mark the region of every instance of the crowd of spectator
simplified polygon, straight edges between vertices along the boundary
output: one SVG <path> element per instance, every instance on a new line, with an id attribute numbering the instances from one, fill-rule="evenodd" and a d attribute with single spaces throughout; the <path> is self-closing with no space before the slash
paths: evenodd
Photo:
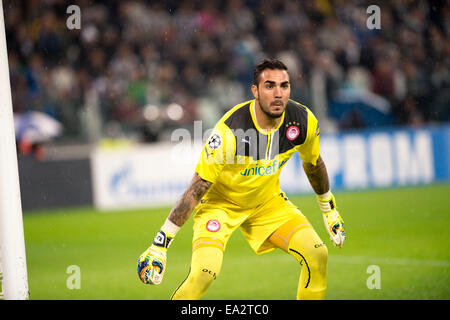
<path id="1" fill-rule="evenodd" d="M 4 0 L 5 21 L 14 112 L 18 114 L 31 110 L 44 112 L 63 123 L 65 136 L 84 139 L 89 128 L 85 121 L 96 114 L 99 119 L 101 136 L 137 133 L 143 141 L 154 141 L 164 127 L 188 125 L 200 118 L 213 123 L 224 111 L 237 103 L 251 98 L 252 68 L 263 57 L 279 57 L 289 66 L 292 85 L 292 98 L 310 107 L 320 120 L 330 118 L 328 108 L 342 88 L 349 86 L 383 99 L 389 105 L 386 110 L 398 125 L 420 126 L 427 123 L 449 121 L 450 91 L 450 1 L 338 1 L 324 0 L 310 1 L 202 0 L 160 1 L 76 1 L 81 13 L 81 29 L 69 29 L 66 23 L 70 14 L 66 10 L 71 3 L 61 0 Z M 334 121 L 339 129 L 368 126 L 354 112 Z M 380 29 L 368 29 L 366 7 L 376 3 L 380 9 Z M 90 109 L 98 107 L 97 114 Z"/>

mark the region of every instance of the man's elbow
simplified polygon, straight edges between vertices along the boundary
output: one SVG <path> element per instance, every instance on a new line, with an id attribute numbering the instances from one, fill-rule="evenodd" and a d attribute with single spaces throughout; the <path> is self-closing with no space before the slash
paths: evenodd
<path id="1" fill-rule="evenodd" d="M 303 162 L 303 167 L 305 171 L 309 171 L 314 170 L 319 167 L 323 166 L 324 164 L 323 160 L 320 155 L 319 156 L 315 162 Z"/>

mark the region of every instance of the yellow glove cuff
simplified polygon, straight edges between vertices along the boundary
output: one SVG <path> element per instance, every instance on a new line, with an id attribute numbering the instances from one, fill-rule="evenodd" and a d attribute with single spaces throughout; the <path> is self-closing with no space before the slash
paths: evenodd
<path id="1" fill-rule="evenodd" d="M 317 197 L 318 203 L 320 208 L 323 213 L 327 213 L 337 208 L 336 203 L 336 201 L 334 196 L 329 190 L 328 192 L 322 195 L 317 195 Z"/>

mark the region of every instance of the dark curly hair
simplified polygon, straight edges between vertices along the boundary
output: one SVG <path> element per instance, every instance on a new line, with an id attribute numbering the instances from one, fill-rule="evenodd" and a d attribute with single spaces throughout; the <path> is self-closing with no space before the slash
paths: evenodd
<path id="1" fill-rule="evenodd" d="M 265 69 L 278 70 L 288 70 L 287 66 L 281 61 L 277 59 L 272 58 L 270 59 L 266 59 L 262 60 L 259 64 L 255 66 L 253 74 L 253 84 L 257 86 L 258 86 L 260 73 L 261 74 Z"/>

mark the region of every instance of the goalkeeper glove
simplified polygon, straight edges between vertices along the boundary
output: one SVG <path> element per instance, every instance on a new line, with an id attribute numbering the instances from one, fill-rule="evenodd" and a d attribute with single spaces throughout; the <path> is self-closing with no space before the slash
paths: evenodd
<path id="1" fill-rule="evenodd" d="M 180 227 L 179 227 L 167 219 L 165 223 L 155 237 L 151 246 L 145 251 L 141 255 L 138 260 L 137 272 L 141 281 L 146 284 L 160 284 L 163 278 L 166 268 L 167 250 Z"/>
<path id="2" fill-rule="evenodd" d="M 325 227 L 330 236 L 331 240 L 335 246 L 342 247 L 346 238 L 344 228 L 344 222 L 339 213 L 336 206 L 336 201 L 334 195 L 330 191 L 325 194 L 321 195 L 317 195 L 317 199 L 321 210 L 323 213 L 323 218 Z"/>

